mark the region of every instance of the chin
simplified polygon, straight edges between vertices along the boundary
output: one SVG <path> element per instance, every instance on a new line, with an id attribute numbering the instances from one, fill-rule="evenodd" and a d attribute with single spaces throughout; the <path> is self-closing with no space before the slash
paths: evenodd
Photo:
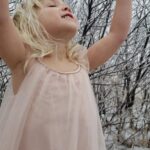
<path id="1" fill-rule="evenodd" d="M 70 27 L 64 28 L 59 32 L 59 39 L 60 37 L 64 38 L 64 35 L 66 39 L 71 39 L 77 34 L 78 28 L 76 26 L 72 27 L 74 26 Z M 61 31 L 62 31 L 62 32 L 61 33 Z"/>
<path id="2" fill-rule="evenodd" d="M 78 26 L 75 24 L 70 24 L 72 25 L 58 26 L 56 28 L 56 25 L 53 29 L 52 27 L 51 30 L 47 30 L 49 34 L 58 39 L 67 39 L 65 40 L 69 41 L 76 35 L 78 30 Z"/>

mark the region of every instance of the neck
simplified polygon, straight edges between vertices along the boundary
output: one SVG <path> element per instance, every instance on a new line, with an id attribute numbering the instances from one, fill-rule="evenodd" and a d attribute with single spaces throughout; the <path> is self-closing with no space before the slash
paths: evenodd
<path id="1" fill-rule="evenodd" d="M 56 51 L 53 52 L 52 56 L 55 61 L 62 61 L 67 59 L 66 53 L 67 51 L 67 44 L 61 43 L 57 43 L 57 47 Z"/>

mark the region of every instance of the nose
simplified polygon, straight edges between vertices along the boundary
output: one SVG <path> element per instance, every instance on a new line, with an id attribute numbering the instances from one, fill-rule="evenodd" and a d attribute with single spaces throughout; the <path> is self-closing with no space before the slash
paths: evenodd
<path id="1" fill-rule="evenodd" d="M 62 10 L 72 12 L 70 8 L 68 7 L 70 6 L 64 5 L 62 8 Z"/>

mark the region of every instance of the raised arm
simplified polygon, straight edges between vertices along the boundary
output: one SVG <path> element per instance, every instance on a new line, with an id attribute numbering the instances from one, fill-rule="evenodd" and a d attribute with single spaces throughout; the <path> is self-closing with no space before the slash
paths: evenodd
<path id="1" fill-rule="evenodd" d="M 17 32 L 14 24 L 12 20 L 9 15 L 9 13 L 8 0 L 0 0 L 0 56 L 6 63 L 11 70 L 14 71 L 18 65 L 19 64 L 24 61 L 25 57 L 25 48 L 23 43 Z"/>
<path id="2" fill-rule="evenodd" d="M 99 66 L 108 60 L 116 51 L 121 45 L 122 43 L 127 37 L 131 21 L 132 7 L 132 0 L 116 0 L 116 5 L 115 10 L 112 21 L 109 33 L 103 38 L 98 41 L 94 44 L 88 49 L 88 55 L 90 66 L 90 70 L 96 69 Z"/>
<path id="3" fill-rule="evenodd" d="M 0 0 L 0 20 L 1 22 L 0 23 L 4 20 L 8 19 L 9 15 L 8 5 L 8 1 L 6 0 Z"/>

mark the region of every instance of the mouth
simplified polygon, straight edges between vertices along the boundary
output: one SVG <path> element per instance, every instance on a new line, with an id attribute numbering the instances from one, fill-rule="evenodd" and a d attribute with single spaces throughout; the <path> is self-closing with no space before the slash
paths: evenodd
<path id="1" fill-rule="evenodd" d="M 68 13 L 64 15 L 61 17 L 64 18 L 74 19 L 73 15 L 70 13 Z"/>

